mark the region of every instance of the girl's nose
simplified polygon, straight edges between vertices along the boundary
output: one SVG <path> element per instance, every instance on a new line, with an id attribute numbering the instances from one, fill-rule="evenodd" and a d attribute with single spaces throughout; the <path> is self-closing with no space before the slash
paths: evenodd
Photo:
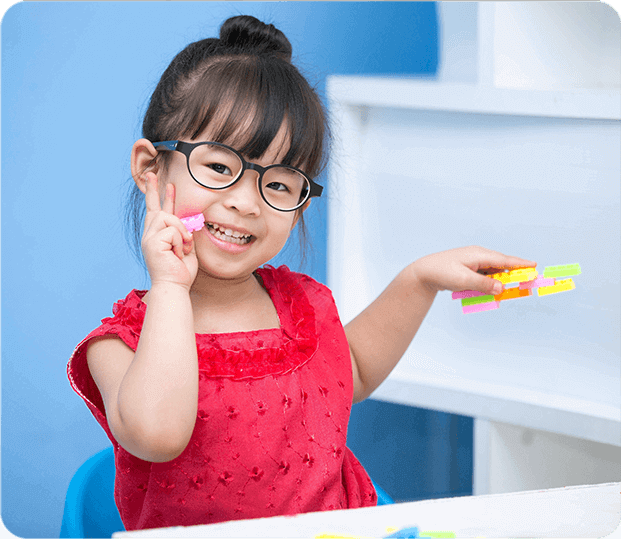
<path id="1" fill-rule="evenodd" d="M 232 186 L 224 190 L 225 197 L 225 205 L 230 208 L 234 208 L 243 215 L 259 215 L 260 211 L 261 197 L 257 186 L 258 176 L 257 172 L 250 170 L 246 170 L 241 178 Z"/>

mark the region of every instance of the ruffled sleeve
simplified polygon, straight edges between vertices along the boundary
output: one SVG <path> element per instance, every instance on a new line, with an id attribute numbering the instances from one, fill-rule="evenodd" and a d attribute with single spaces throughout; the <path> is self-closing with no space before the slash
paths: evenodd
<path id="1" fill-rule="evenodd" d="M 135 351 L 137 346 L 146 310 L 146 306 L 141 300 L 147 291 L 132 290 L 126 298 L 115 303 L 113 307 L 113 316 L 102 319 L 99 327 L 94 330 L 82 341 L 77 346 L 71 356 L 67 366 L 67 374 L 72 387 L 82 399 L 115 446 L 117 445 L 107 423 L 103 400 L 97 386 L 90 373 L 87 362 L 87 350 L 89 343 L 98 337 L 115 335 Z"/>

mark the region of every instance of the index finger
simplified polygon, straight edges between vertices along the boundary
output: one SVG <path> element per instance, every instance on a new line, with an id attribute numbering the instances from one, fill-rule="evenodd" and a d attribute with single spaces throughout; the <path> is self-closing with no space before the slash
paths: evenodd
<path id="1" fill-rule="evenodd" d="M 163 211 L 170 214 L 174 214 L 174 209 L 175 197 L 176 193 L 174 184 L 168 184 L 166 185 L 164 202 L 162 208 Z"/>
<path id="2" fill-rule="evenodd" d="M 156 212 L 161 210 L 157 176 L 149 171 L 145 177 L 145 198 L 146 208 L 147 212 Z"/>

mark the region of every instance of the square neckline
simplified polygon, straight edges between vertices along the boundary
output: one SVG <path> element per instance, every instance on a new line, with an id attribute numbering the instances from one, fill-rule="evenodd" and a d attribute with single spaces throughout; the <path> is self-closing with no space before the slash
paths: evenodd
<path id="1" fill-rule="evenodd" d="M 229 336 L 234 338 L 246 335 L 265 333 L 269 334 L 274 333 L 284 337 L 285 333 L 288 333 L 285 328 L 284 313 L 281 307 L 280 302 L 276 300 L 275 293 L 276 293 L 275 286 L 267 286 L 261 273 L 265 272 L 264 268 L 259 268 L 252 272 L 258 283 L 268 294 L 269 298 L 278 318 L 278 327 L 256 329 L 252 330 L 223 332 L 200 333 L 194 332 L 197 337 L 210 339 L 221 336 L 225 337 Z M 134 290 L 145 312 L 148 304 L 143 299 L 150 290 Z"/>

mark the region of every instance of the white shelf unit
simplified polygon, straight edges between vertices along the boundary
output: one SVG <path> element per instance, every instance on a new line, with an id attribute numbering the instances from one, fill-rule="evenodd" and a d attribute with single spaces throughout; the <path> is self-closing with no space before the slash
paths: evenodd
<path id="1" fill-rule="evenodd" d="M 580 439 L 594 456 L 593 468 L 621 470 L 618 448 L 621 444 L 620 269 L 621 92 L 618 87 L 498 87 L 489 53 L 478 48 L 479 75 L 473 83 L 391 77 L 335 76 L 328 78 L 327 92 L 335 137 L 329 184 L 328 281 L 345 324 L 364 309 L 406 264 L 430 253 L 472 244 L 539 261 L 540 267 L 579 262 L 584 273 L 574 278 L 577 289 L 569 293 L 504 302 L 498 311 L 465 315 L 446 292 L 439 294 L 416 338 L 395 370 L 371 397 L 376 399 L 475 417 L 475 493 L 571 485 L 571 473 L 557 470 L 539 483 L 511 485 L 495 479 L 505 473 L 508 461 L 524 460 L 515 474 L 526 478 L 532 436 L 557 436 L 545 447 L 559 447 Z M 501 448 L 512 427 L 522 429 L 521 457 Z M 487 5 L 479 10 L 478 23 L 501 20 L 500 8 Z M 494 43 L 493 32 L 478 27 L 478 43 Z"/>
<path id="2" fill-rule="evenodd" d="M 440 58 L 437 80 L 379 77 L 331 77 L 327 85 L 335 139 L 329 185 L 328 280 L 345 324 L 371 302 L 406 264 L 430 253 L 473 244 L 539 261 L 541 266 L 580 262 L 583 271 L 572 293 L 507 302 L 497 311 L 465 316 L 445 292 L 438 295 L 419 332 L 398 366 L 371 397 L 379 400 L 474 416 L 474 494 L 500 493 L 621 480 L 621 338 L 620 334 L 621 194 L 621 26 L 618 12 L 606 2 L 438 2 Z"/>

